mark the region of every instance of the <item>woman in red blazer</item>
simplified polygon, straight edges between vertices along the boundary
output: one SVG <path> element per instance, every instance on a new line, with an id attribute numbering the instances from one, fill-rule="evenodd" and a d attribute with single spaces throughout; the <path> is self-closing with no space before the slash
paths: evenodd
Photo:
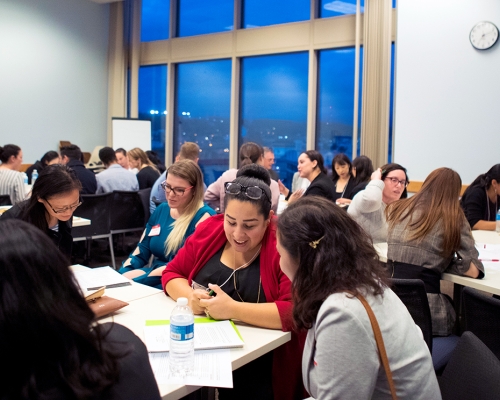
<path id="1" fill-rule="evenodd" d="M 199 225 L 193 234 L 163 272 L 162 285 L 166 293 L 174 299 L 187 296 L 194 314 L 204 314 L 215 319 L 236 319 L 259 327 L 293 331 L 291 292 L 291 283 L 279 268 L 280 257 L 276 249 L 276 228 L 271 203 L 270 179 L 267 171 L 258 165 L 252 164 L 239 169 L 236 180 L 226 183 L 225 213 L 208 219 Z M 274 351 L 274 355 L 264 356 L 233 372 L 234 389 L 228 391 L 219 389 L 219 398 L 240 398 L 279 399 L 304 398 L 300 366 L 304 335 L 298 336 L 292 332 L 292 341 Z"/>

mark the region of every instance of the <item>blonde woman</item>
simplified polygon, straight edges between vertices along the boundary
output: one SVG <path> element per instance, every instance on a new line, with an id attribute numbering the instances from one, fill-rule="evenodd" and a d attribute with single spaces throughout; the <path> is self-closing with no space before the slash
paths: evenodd
<path id="1" fill-rule="evenodd" d="M 125 276 L 138 282 L 151 286 L 161 288 L 161 276 L 166 265 L 176 254 L 179 249 L 183 246 L 185 239 L 193 233 L 197 225 L 215 213 L 211 208 L 203 204 L 203 179 L 201 171 L 197 164 L 190 160 L 182 160 L 172 165 L 167 172 L 167 179 L 162 183 L 162 187 L 165 191 L 167 202 L 158 206 L 149 220 L 144 233 L 137 247 L 123 264 L 119 272 Z M 148 262 L 152 254 L 154 258 L 150 266 Z"/>
<path id="2" fill-rule="evenodd" d="M 142 149 L 138 148 L 134 148 L 126 153 L 128 158 L 130 168 L 137 168 L 138 172 L 137 175 L 137 179 L 139 183 L 139 190 L 144 189 L 152 187 L 160 175 L 160 173 L 155 164 L 149 159 L 147 155 Z"/>

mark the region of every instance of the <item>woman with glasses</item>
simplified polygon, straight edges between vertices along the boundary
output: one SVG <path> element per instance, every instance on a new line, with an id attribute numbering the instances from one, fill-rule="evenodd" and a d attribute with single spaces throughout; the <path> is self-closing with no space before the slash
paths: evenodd
<path id="1" fill-rule="evenodd" d="M 65 165 L 47 165 L 40 173 L 32 188 L 31 198 L 17 204 L 2 215 L 1 219 L 15 218 L 23 220 L 32 224 L 47 234 L 62 253 L 70 259 L 71 255 L 73 239 L 71 232 L 73 212 L 81 203 L 80 196 L 81 184 L 73 170 Z"/>
<path id="2" fill-rule="evenodd" d="M 168 169 L 167 178 L 162 184 L 167 201 L 158 206 L 150 218 L 142 237 L 136 248 L 124 262 L 119 272 L 125 276 L 138 282 L 151 286 L 161 288 L 161 276 L 166 264 L 171 260 L 182 246 L 186 238 L 192 234 L 199 223 L 215 213 L 211 208 L 203 204 L 203 177 L 200 169 L 196 163 L 190 160 L 183 160 L 175 163 Z M 155 257 L 149 265 L 151 255 Z"/>
<path id="3" fill-rule="evenodd" d="M 386 206 L 401 198 L 407 198 L 407 192 L 406 188 L 409 181 L 405 168 L 398 164 L 391 163 L 385 165 L 373 172 L 371 176 L 371 180 L 363 191 L 360 191 L 353 199 L 348 209 L 348 213 L 362 226 L 372 239 L 374 243 L 387 242 L 387 224 L 385 216 L 385 210 Z"/>
<path id="4" fill-rule="evenodd" d="M 225 213 L 213 217 L 201 224 L 172 261 L 167 266 L 163 273 L 162 282 L 165 291 L 171 298 L 187 297 L 194 313 L 218 320 L 235 319 L 260 327 L 289 331 L 293 330 L 290 282 L 279 268 L 279 255 L 276 249 L 276 228 L 271 207 L 271 191 L 269 187 L 270 178 L 268 172 L 261 166 L 251 164 L 239 169 L 236 180 L 225 184 Z M 292 333 L 292 341 L 233 373 L 234 390 L 219 390 L 219 399 L 234 398 L 249 398 L 268 399 L 277 398 L 288 399 L 303 398 L 300 374 L 300 355 L 302 347 L 296 335 Z"/>
<path id="5" fill-rule="evenodd" d="M 430 173 L 424 182 L 420 191 L 410 198 L 395 202 L 386 208 L 386 215 L 389 226 L 388 233 L 388 264 L 394 278 L 409 279 L 421 279 L 425 284 L 431 312 L 433 335 L 444 336 L 451 334 L 455 323 L 455 312 L 451 301 L 440 292 L 440 279 L 443 272 L 478 278 L 484 277 L 484 267 L 479 259 L 470 227 L 460 206 L 458 200 L 462 183 L 459 174 L 448 168 L 440 168 Z"/>

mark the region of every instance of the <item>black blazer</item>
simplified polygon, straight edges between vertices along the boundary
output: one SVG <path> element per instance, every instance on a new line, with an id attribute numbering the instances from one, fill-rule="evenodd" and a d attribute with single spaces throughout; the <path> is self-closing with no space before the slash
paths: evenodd
<path id="1" fill-rule="evenodd" d="M 335 185 L 331 179 L 325 174 L 322 171 L 311 183 L 310 185 L 304 193 L 304 196 L 309 195 L 315 195 L 324 197 L 334 202 L 335 204 L 336 196 L 335 189 Z"/>

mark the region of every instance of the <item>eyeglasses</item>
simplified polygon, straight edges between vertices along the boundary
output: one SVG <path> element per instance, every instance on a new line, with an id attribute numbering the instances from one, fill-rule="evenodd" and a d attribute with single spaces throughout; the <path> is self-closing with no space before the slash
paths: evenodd
<path id="1" fill-rule="evenodd" d="M 169 193 L 173 192 L 174 196 L 182 196 L 184 195 L 186 191 L 187 191 L 194 187 L 192 186 L 184 188 L 174 188 L 172 187 L 164 181 L 164 182 L 161 183 L 161 186 L 164 191 L 169 194 Z"/>
<path id="2" fill-rule="evenodd" d="M 44 199 L 45 201 L 49 206 L 55 214 L 61 214 L 69 212 L 72 212 L 84 202 L 80 200 L 76 205 L 68 206 L 57 210 L 52 207 L 48 200 Z"/>
<path id="3" fill-rule="evenodd" d="M 253 186 L 245 187 L 238 183 L 226 182 L 225 185 L 225 193 L 228 194 L 236 195 L 242 192 L 249 198 L 252 199 L 257 200 L 261 199 L 264 194 L 269 202 L 271 201 L 268 196 L 266 192 L 261 188 L 257 186 Z"/>
<path id="4" fill-rule="evenodd" d="M 387 177 L 384 179 L 389 179 L 395 187 L 396 186 L 399 184 L 401 184 L 402 187 L 406 187 L 408 183 L 407 182 L 406 180 L 401 180 L 401 181 L 394 177 Z"/>

